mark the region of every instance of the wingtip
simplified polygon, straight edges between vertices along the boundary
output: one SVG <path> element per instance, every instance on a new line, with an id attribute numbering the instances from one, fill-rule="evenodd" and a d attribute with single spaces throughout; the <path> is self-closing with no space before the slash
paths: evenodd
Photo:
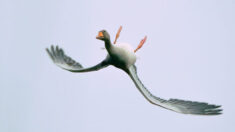
<path id="1" fill-rule="evenodd" d="M 221 115 L 223 111 L 223 108 L 222 110 L 221 105 L 211 105 L 215 107 L 210 108 L 205 110 L 205 115 Z"/>
<path id="2" fill-rule="evenodd" d="M 52 60 L 53 62 L 54 60 L 54 58 L 49 48 L 45 48 L 46 51 L 49 56 Z"/>

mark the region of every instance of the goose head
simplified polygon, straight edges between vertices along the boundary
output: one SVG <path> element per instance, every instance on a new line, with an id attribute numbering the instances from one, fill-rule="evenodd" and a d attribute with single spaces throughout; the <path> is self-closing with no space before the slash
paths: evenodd
<path id="1" fill-rule="evenodd" d="M 109 33 L 105 30 L 101 30 L 100 32 L 99 30 L 97 37 L 96 35 L 96 39 L 98 39 L 104 41 L 106 50 L 109 52 L 107 53 L 111 53 L 111 48 L 113 48 L 110 38 L 110 37 Z"/>
<path id="2" fill-rule="evenodd" d="M 101 30 L 100 32 L 99 30 L 97 37 L 96 35 L 96 39 L 98 39 L 106 42 L 110 42 L 110 37 L 109 33 L 105 30 Z"/>

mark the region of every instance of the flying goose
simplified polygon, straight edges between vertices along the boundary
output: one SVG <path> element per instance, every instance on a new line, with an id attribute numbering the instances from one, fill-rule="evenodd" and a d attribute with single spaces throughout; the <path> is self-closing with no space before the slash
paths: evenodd
<path id="1" fill-rule="evenodd" d="M 63 50 L 57 46 L 55 47 L 52 45 L 50 49 L 47 48 L 46 50 L 52 60 L 55 64 L 63 69 L 67 70 L 71 72 L 87 72 L 96 71 L 106 67 L 112 65 L 126 72 L 130 77 L 133 81 L 135 85 L 141 93 L 149 102 L 153 104 L 164 108 L 170 110 L 180 113 L 186 114 L 203 115 L 217 115 L 221 114 L 222 110 L 220 105 L 215 105 L 202 102 L 188 101 L 177 99 L 172 99 L 166 100 L 159 97 L 153 95 L 142 83 L 137 75 L 137 70 L 135 65 L 136 59 L 135 52 L 142 47 L 145 42 L 147 37 L 141 40 L 139 46 L 134 50 L 129 44 L 123 43 L 115 44 L 118 38 L 121 31 L 122 27 L 120 27 L 116 35 L 114 43 L 112 45 L 109 34 L 106 30 L 102 30 L 98 32 L 98 36 L 95 38 L 104 41 L 106 50 L 107 50 L 108 54 L 103 61 L 96 65 L 91 67 L 85 68 L 79 63 L 75 61 L 71 58 L 65 54 Z"/>

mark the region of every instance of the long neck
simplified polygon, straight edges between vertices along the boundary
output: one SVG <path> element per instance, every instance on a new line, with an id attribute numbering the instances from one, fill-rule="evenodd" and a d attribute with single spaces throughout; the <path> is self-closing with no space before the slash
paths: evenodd
<path id="1" fill-rule="evenodd" d="M 113 47 L 111 43 L 110 39 L 106 39 L 108 40 L 105 40 L 105 47 L 110 54 L 111 47 L 112 48 Z"/>

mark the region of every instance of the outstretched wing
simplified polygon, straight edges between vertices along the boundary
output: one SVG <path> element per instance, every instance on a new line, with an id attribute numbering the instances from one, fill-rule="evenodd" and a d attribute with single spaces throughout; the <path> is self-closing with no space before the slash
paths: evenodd
<path id="1" fill-rule="evenodd" d="M 60 67 L 66 70 L 73 72 L 85 72 L 96 71 L 103 68 L 108 66 L 109 64 L 110 66 L 109 60 L 109 56 L 107 56 L 105 60 L 104 60 L 98 64 L 94 66 L 87 68 L 83 68 L 81 64 L 75 61 L 64 53 L 63 49 L 62 49 L 57 46 L 56 47 L 55 49 L 53 45 L 52 44 L 51 49 L 46 48 L 46 50 L 48 54 L 55 64 Z"/>
<path id="2" fill-rule="evenodd" d="M 176 99 L 173 99 L 165 100 L 155 96 L 149 92 L 147 88 L 145 88 L 145 87 L 140 80 L 137 75 L 137 73 L 135 65 L 134 65 L 129 68 L 129 75 L 134 82 L 139 91 L 140 91 L 147 100 L 151 103 L 167 109 L 180 113 L 187 114 L 206 115 L 217 115 L 221 114 L 222 109 L 218 109 L 222 106 L 214 105 L 210 104 L 201 102 L 188 101 Z"/>

